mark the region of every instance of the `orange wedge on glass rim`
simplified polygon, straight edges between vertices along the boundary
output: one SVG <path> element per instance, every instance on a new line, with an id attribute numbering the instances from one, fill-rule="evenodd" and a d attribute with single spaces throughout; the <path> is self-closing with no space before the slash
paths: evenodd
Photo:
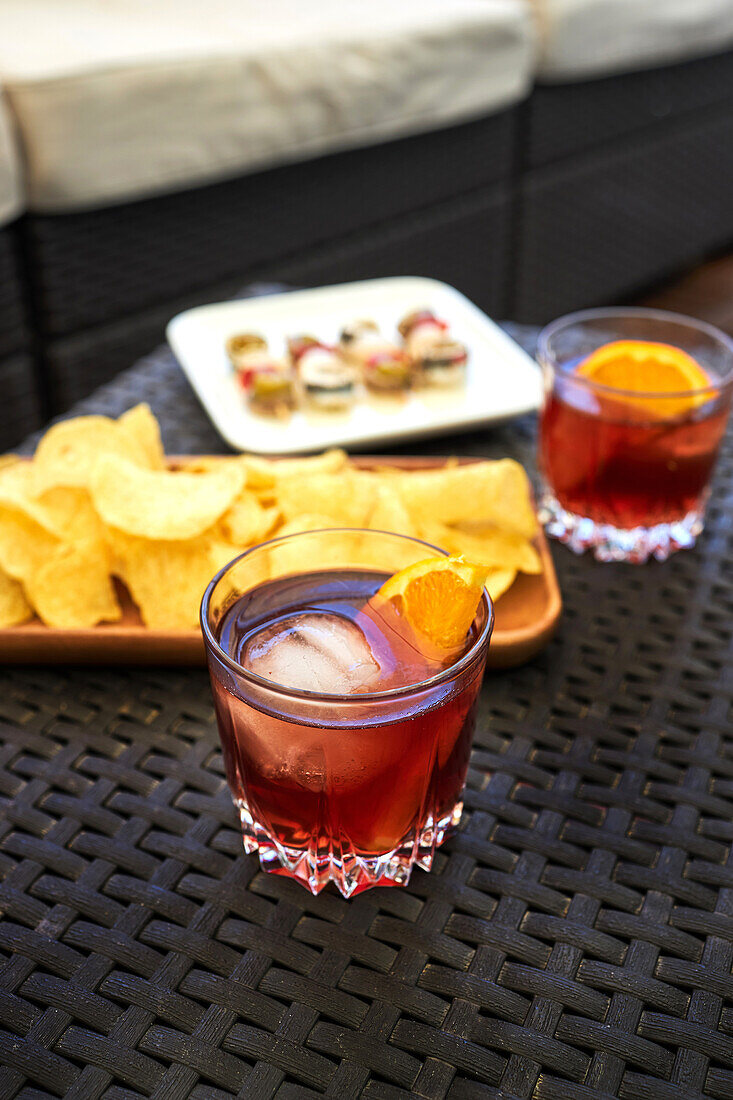
<path id="1" fill-rule="evenodd" d="M 381 587 L 370 602 L 377 611 L 387 603 L 414 636 L 416 644 L 425 655 L 438 660 L 448 658 L 464 645 L 478 608 L 489 569 L 464 560 L 461 555 L 443 558 L 434 557 L 414 563 L 389 578 Z"/>
<path id="2" fill-rule="evenodd" d="M 712 383 L 710 376 L 694 358 L 681 349 L 664 343 L 638 340 L 621 340 L 607 343 L 598 348 L 578 365 L 575 374 L 598 385 L 623 392 L 613 396 L 613 400 L 636 407 L 656 418 L 675 418 L 709 401 L 716 393 L 710 390 Z M 706 393 L 695 392 L 707 389 Z"/>

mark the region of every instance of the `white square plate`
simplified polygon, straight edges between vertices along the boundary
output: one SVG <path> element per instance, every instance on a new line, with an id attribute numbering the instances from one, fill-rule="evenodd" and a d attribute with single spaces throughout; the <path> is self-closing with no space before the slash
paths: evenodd
<path id="1" fill-rule="evenodd" d="M 224 439 L 232 448 L 263 454 L 305 453 L 333 446 L 365 447 L 466 430 L 513 417 L 539 408 L 541 393 L 540 371 L 534 361 L 489 318 L 456 289 L 433 279 L 401 276 L 199 306 L 177 315 L 167 326 L 167 338 L 202 405 Z M 396 335 L 396 326 L 403 315 L 418 308 L 429 308 L 450 324 L 452 334 L 467 345 L 469 354 L 465 384 L 452 388 L 417 389 L 399 397 L 379 397 L 362 392 L 350 411 L 332 413 L 300 408 L 284 421 L 251 413 L 234 377 L 224 349 L 226 339 L 235 332 L 254 331 L 265 337 L 275 354 L 283 354 L 286 336 L 307 333 L 334 344 L 343 325 L 355 319 L 372 317 L 386 335 Z"/>

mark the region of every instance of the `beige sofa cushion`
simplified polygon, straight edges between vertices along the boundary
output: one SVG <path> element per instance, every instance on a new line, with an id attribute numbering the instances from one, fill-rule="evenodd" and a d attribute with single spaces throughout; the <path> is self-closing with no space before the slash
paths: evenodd
<path id="1" fill-rule="evenodd" d="M 0 227 L 13 220 L 22 208 L 21 168 L 19 155 L 11 116 L 0 92 Z"/>
<path id="2" fill-rule="evenodd" d="M 723 50 L 733 44 L 733 2 L 729 0 L 529 0 L 533 7 L 540 41 L 538 72 L 540 78 L 554 81 L 581 79 L 665 64 Z"/>
<path id="3" fill-rule="evenodd" d="M 2 0 L 0 71 L 26 147 L 28 204 L 39 211 L 60 211 L 127 200 L 234 176 L 272 165 L 443 126 L 500 109 L 522 97 L 530 78 L 533 26 L 525 0 L 163 0 Z"/>

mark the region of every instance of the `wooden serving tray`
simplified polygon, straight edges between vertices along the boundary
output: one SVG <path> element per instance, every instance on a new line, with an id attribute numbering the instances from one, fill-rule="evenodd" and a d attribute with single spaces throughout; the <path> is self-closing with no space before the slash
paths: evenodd
<path id="1" fill-rule="evenodd" d="M 175 632 L 149 629 L 142 624 L 139 614 L 123 585 L 118 584 L 118 594 L 123 614 L 118 622 L 85 629 L 64 630 L 48 628 L 37 619 L 0 630 L 0 662 L 19 664 L 60 664 L 201 665 L 206 660 L 200 632 Z M 495 605 L 495 624 L 487 661 L 488 668 L 514 667 L 532 658 L 550 641 L 559 621 L 562 605 L 555 569 L 544 533 L 540 530 L 534 541 L 544 567 L 540 575 L 519 574 L 511 587 Z M 428 469 L 444 465 L 445 457 L 355 456 L 349 460 L 358 467 L 392 466 L 404 469 Z"/>

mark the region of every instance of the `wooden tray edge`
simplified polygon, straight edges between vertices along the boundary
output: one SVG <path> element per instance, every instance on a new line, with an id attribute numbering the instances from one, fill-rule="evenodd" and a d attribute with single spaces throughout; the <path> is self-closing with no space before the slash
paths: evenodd
<path id="1" fill-rule="evenodd" d="M 496 669 L 515 667 L 530 660 L 545 648 L 556 632 L 562 615 L 562 599 L 553 560 L 547 538 L 541 529 L 534 542 L 543 564 L 543 572 L 540 576 L 544 582 L 546 597 L 546 612 L 535 625 L 513 630 L 507 629 L 498 631 L 499 646 L 490 643 L 486 667 Z M 497 605 L 497 618 L 501 612 L 501 600 Z"/>

